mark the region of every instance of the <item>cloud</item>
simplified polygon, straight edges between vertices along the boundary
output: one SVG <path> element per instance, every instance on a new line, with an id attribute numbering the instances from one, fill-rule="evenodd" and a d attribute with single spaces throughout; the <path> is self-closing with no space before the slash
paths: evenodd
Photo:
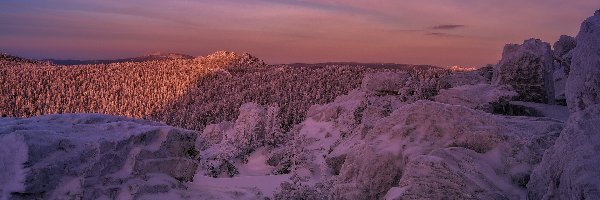
<path id="1" fill-rule="evenodd" d="M 426 33 L 425 35 L 432 36 L 440 37 L 451 38 L 466 38 L 467 36 L 455 34 L 444 33 L 440 32 L 428 32 L 430 33 Z"/>
<path id="2" fill-rule="evenodd" d="M 431 27 L 431 29 L 436 30 L 450 30 L 462 28 L 466 27 L 466 25 L 450 24 L 442 24 L 444 25 L 439 25 Z"/>

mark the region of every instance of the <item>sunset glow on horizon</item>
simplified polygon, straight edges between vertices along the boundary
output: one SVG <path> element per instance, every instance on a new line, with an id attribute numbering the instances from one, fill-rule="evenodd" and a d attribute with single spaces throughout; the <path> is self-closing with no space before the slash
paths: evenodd
<path id="1" fill-rule="evenodd" d="M 28 58 L 83 59 L 110 59 L 137 56 L 157 51 L 182 53 L 196 56 L 209 54 L 221 50 L 250 53 L 272 64 L 301 62 L 308 63 L 335 61 L 374 62 L 388 62 L 414 64 L 429 64 L 443 66 L 480 66 L 490 63 L 497 63 L 505 43 L 521 43 L 526 39 L 533 37 L 552 43 L 562 35 L 575 35 L 579 30 L 580 22 L 600 7 L 600 1 L 534 0 L 529 1 L 511 0 L 410 0 L 404 1 L 382 0 L 369 1 L 349 0 L 255 0 L 239 1 L 175 0 L 171 1 L 145 0 L 120 1 L 116 0 L 5 0 L 0 3 L 0 51 Z"/>

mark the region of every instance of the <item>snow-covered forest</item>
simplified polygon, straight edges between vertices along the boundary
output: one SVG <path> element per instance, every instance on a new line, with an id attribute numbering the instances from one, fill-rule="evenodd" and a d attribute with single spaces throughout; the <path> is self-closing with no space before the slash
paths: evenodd
<path id="1" fill-rule="evenodd" d="M 162 61 L 134 62 L 125 62 L 102 65 L 55 66 L 42 62 L 22 62 L 26 59 L 15 60 L 5 59 L 0 67 L 1 96 L 0 115 L 11 117 L 26 117 L 49 114 L 72 113 L 101 113 L 161 121 L 174 126 L 197 130 L 202 130 L 207 124 L 231 120 L 238 116 L 239 108 L 243 103 L 253 102 L 263 105 L 275 105 L 279 107 L 278 115 L 281 119 L 281 128 L 288 130 L 294 125 L 302 121 L 310 106 L 331 102 L 338 96 L 344 94 L 360 85 L 363 75 L 367 73 L 389 71 L 405 71 L 411 75 L 413 91 L 406 95 L 413 99 L 428 99 L 435 95 L 440 86 L 437 82 L 437 78 L 449 74 L 448 70 L 438 68 L 392 69 L 381 69 L 362 66 L 339 66 L 299 67 L 283 65 L 271 66 L 248 54 L 239 55 L 231 52 L 218 52 L 208 56 L 191 59 L 177 59 Z"/>

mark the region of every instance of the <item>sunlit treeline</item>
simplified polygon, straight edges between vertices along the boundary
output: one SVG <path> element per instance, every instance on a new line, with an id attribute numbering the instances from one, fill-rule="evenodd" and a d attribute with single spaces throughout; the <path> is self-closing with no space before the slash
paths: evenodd
<path id="1" fill-rule="evenodd" d="M 293 125 L 302 121 L 311 105 L 332 102 L 336 97 L 360 86 L 364 73 L 383 71 L 395 71 L 391 69 L 378 69 L 356 66 L 300 67 L 278 66 L 268 66 L 258 59 L 246 54 L 240 55 L 224 52 L 219 52 L 209 56 L 195 59 L 181 59 L 133 63 L 129 62 L 104 65 L 52 66 L 41 63 L 30 63 L 0 62 L 0 112 L 1 116 L 20 117 L 59 113 L 101 113 L 148 119 L 165 122 L 170 125 L 191 129 L 202 130 L 207 124 L 236 119 L 240 105 L 249 101 L 264 105 L 277 104 L 280 108 L 279 115 L 282 128 L 288 131 Z M 410 74 L 416 78 L 415 90 L 418 99 L 426 99 L 436 93 L 436 78 L 446 73 L 446 70 L 414 70 Z"/>
<path id="2" fill-rule="evenodd" d="M 204 75 L 217 68 L 228 65 L 235 61 L 236 56 L 222 52 L 205 58 L 133 63 L 129 62 L 103 65 L 55 66 L 42 65 L 35 63 L 25 63 L 3 62 L 0 66 L 0 115 L 5 116 L 26 117 L 36 115 L 59 113 L 102 113 L 141 118 L 148 117 L 151 113 L 182 95 L 200 76 Z"/>

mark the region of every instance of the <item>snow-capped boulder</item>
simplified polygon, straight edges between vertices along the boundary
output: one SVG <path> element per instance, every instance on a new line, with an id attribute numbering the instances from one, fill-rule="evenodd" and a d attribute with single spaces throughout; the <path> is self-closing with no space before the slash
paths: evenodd
<path id="1" fill-rule="evenodd" d="M 522 45 L 514 44 L 509 44 L 504 47 L 502 58 L 494 69 L 492 84 L 497 85 L 510 85 L 517 91 L 518 95 L 516 100 L 554 103 L 554 89 L 553 82 L 554 64 L 550 44 L 544 42 L 538 39 L 528 39 Z"/>
<path id="2" fill-rule="evenodd" d="M 198 152 L 194 146 L 196 132 L 171 127 L 159 123 L 97 114 L 67 114 L 65 115 L 50 115 L 23 119 L 13 118 L 0 118 L 0 199 L 130 199 L 146 194 L 163 193 L 184 188 L 184 183 L 193 180 L 198 165 L 197 160 Z"/>
<path id="3" fill-rule="evenodd" d="M 528 186 L 530 199 L 600 199 L 600 172 L 598 168 L 600 162 L 600 126 L 600 79 L 600 10 L 583 22 L 577 38 L 577 46 L 572 50 L 573 58 L 566 89 L 567 104 L 571 113 L 570 117 L 555 144 L 545 152 L 542 162 L 532 175 L 531 180 Z"/>

